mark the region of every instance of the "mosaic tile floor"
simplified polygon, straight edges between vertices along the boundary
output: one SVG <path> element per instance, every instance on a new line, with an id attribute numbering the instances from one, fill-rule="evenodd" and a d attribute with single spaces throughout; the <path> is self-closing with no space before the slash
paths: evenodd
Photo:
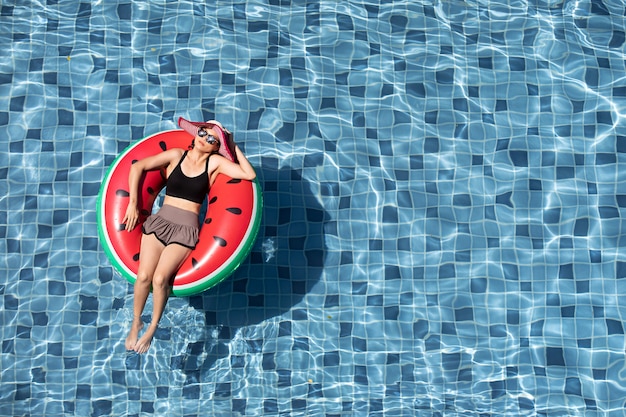
<path id="1" fill-rule="evenodd" d="M 624 124 L 625 6 L 603 0 L 552 2 L 401 1 L 332 3 L 282 0 L 204 3 L 184 1 L 48 2 L 3 2 L 0 6 L 0 195 L 0 416 L 234 416 L 391 416 L 546 415 L 623 416 L 626 396 L 624 327 L 626 279 L 623 229 L 626 135 Z M 123 342 L 131 320 L 132 287 L 113 269 L 98 241 L 95 208 L 102 178 L 115 157 L 130 144 L 150 134 L 174 128 L 179 115 L 192 120 L 218 119 L 229 127 L 257 170 L 265 202 L 261 232 L 248 260 L 227 281 L 197 297 L 171 298 L 150 352 L 142 356 L 125 352 Z"/>

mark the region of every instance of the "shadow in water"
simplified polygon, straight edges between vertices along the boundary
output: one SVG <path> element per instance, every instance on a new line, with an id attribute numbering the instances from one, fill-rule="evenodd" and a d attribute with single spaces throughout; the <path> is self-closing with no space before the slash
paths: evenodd
<path id="1" fill-rule="evenodd" d="M 283 314 L 299 303 L 320 278 L 323 268 L 325 255 L 324 238 L 324 225 L 328 217 L 311 190 L 310 184 L 302 179 L 298 171 L 291 169 L 278 169 L 279 160 L 264 158 L 263 169 L 257 171 L 263 192 L 264 207 L 261 226 L 257 240 L 248 258 L 231 276 L 217 286 L 199 295 L 190 297 L 189 303 L 196 313 L 204 312 L 204 328 L 183 326 L 196 334 L 172 335 L 172 339 L 185 338 L 183 350 L 178 356 L 172 358 L 171 367 L 182 370 L 190 381 L 197 380 L 219 359 L 228 356 L 231 343 L 241 329 L 255 325 Z M 260 351 L 263 330 L 257 330 L 254 339 L 244 341 L 246 352 Z M 276 336 L 290 334 L 290 323 L 282 323 L 274 329 Z M 172 328 L 173 333 L 183 330 Z"/>

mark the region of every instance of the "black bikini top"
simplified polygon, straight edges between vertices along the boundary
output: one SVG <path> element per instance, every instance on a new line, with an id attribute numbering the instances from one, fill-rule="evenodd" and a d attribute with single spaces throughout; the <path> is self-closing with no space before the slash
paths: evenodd
<path id="1" fill-rule="evenodd" d="M 183 199 L 200 204 L 202 204 L 209 188 L 208 170 L 209 158 L 207 158 L 205 169 L 203 173 L 195 177 L 187 177 L 183 172 L 181 166 L 182 162 L 187 155 L 187 151 L 185 151 L 178 164 L 168 177 L 166 184 L 166 195 Z"/>

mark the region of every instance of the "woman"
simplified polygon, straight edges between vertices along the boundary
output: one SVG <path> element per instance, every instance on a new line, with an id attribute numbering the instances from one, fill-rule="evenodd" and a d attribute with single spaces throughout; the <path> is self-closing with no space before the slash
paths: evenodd
<path id="1" fill-rule="evenodd" d="M 257 177 L 255 171 L 236 144 L 227 143 L 227 138 L 233 138 L 218 122 L 189 122 L 180 117 L 179 125 L 194 137 L 189 150 L 175 148 L 138 161 L 132 165 L 129 176 L 130 199 L 123 221 L 128 232 L 138 225 L 139 217 L 137 205 L 141 177 L 145 171 L 165 169 L 167 175 L 166 192 L 162 207 L 157 214 L 148 217 L 143 226 L 140 250 L 140 261 L 134 288 L 133 319 L 125 344 L 127 350 L 145 353 L 150 346 L 171 290 L 170 284 L 179 269 L 197 243 L 199 226 L 198 218 L 204 198 L 218 175 L 223 174 L 236 179 L 253 180 Z M 140 339 L 139 334 L 144 325 L 141 318 L 151 287 L 153 295 L 153 312 L 152 321 Z M 230 156 L 236 163 L 219 154 Z"/>

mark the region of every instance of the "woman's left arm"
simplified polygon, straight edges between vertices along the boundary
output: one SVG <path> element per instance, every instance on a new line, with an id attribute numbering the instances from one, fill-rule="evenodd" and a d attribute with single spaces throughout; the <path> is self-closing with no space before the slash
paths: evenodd
<path id="1" fill-rule="evenodd" d="M 214 171 L 215 175 L 222 173 L 232 178 L 248 180 L 254 180 L 256 177 L 256 173 L 254 169 L 238 146 L 235 144 L 235 151 L 239 164 L 230 161 L 223 157 L 211 159 L 216 161 L 216 166 Z"/>

